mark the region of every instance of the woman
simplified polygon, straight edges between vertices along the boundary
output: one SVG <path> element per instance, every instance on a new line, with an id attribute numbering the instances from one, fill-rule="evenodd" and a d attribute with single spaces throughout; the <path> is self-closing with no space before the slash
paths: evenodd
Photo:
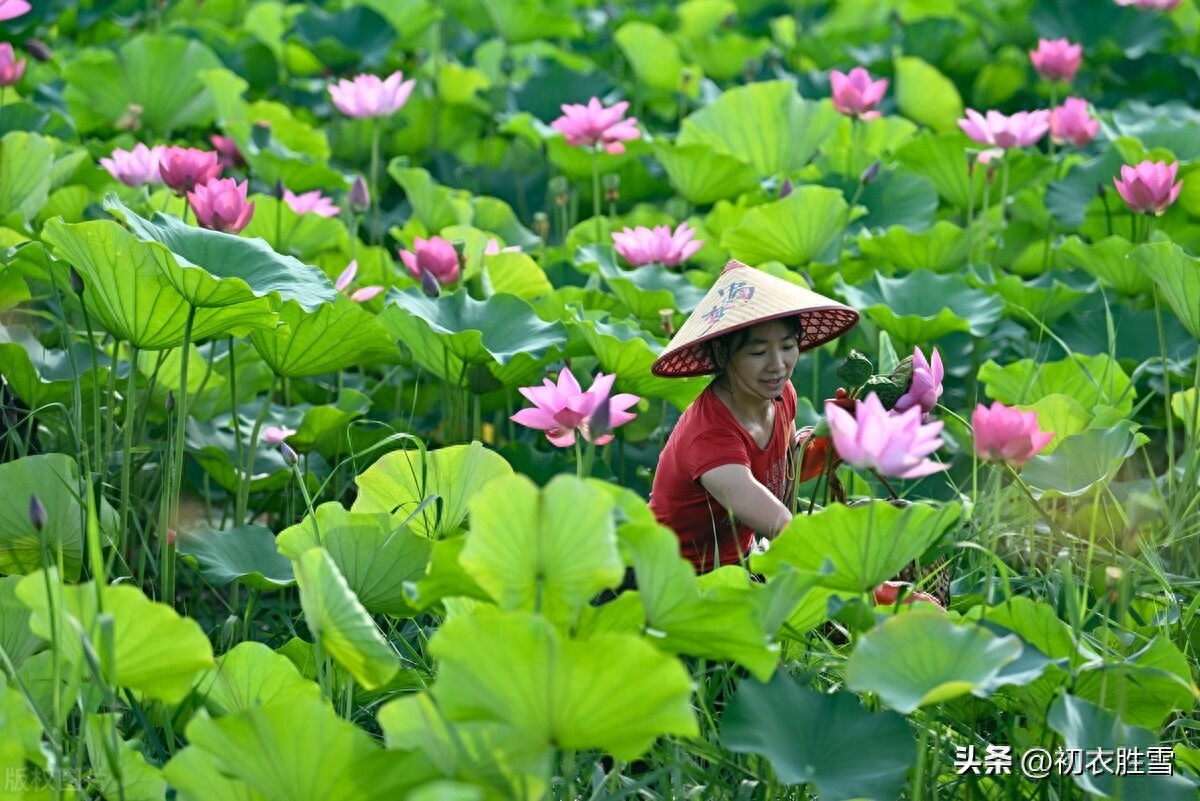
<path id="1" fill-rule="evenodd" d="M 732 260 L 653 366 L 656 376 L 677 377 L 718 374 L 682 416 L 664 448 L 654 479 L 649 504 L 659 522 L 677 532 L 682 554 L 701 572 L 741 561 L 753 545 L 755 534 L 773 539 L 791 520 L 790 497 L 794 490 L 796 393 L 789 380 L 799 355 L 849 331 L 860 318 L 855 309 Z"/>

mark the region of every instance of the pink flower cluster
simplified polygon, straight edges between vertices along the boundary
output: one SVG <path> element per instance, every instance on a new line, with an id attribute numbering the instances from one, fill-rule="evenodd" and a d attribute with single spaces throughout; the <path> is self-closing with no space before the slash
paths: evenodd
<path id="1" fill-rule="evenodd" d="M 25 59 L 16 60 L 12 45 L 7 42 L 0 42 L 0 87 L 15 85 L 21 78 L 24 72 L 26 64 Z"/>
<path id="2" fill-rule="evenodd" d="M 1019 468 L 1040 451 L 1054 438 L 1054 433 L 1039 430 L 1036 411 L 1024 411 L 1008 407 L 996 401 L 990 408 L 978 405 L 972 416 L 972 427 L 975 439 L 975 450 L 980 459 L 987 461 L 1003 461 Z"/>
<path id="3" fill-rule="evenodd" d="M 420 281 L 427 272 L 435 279 L 439 285 L 446 285 L 458 281 L 461 275 L 461 267 L 458 254 L 452 243 L 436 235 L 426 239 L 415 237 L 412 251 L 401 249 L 398 254 L 412 276 Z"/>
<path id="4" fill-rule="evenodd" d="M 612 237 L 615 249 L 631 266 L 639 267 L 651 264 L 661 264 L 667 266 L 675 266 L 686 261 L 703 246 L 703 241 L 693 239 L 695 232 L 686 222 L 679 224 L 673 233 L 668 225 L 657 226 L 652 229 L 640 226 L 633 229 L 627 227 L 619 232 L 613 232 Z"/>
<path id="5" fill-rule="evenodd" d="M 1081 64 L 1082 49 L 1081 45 L 1072 43 L 1066 39 L 1039 39 L 1037 48 L 1030 52 L 1030 61 L 1042 79 L 1063 81 L 1069 83 L 1073 80 Z"/>
<path id="6" fill-rule="evenodd" d="M 577 431 L 587 440 L 599 446 L 607 443 L 614 438 L 608 431 L 634 419 L 637 414 L 626 411 L 641 399 L 637 396 L 625 393 L 612 395 L 611 391 L 616 375 L 598 373 L 588 391 L 583 391 L 568 367 L 559 372 L 557 384 L 546 378 L 541 386 L 519 388 L 520 393 L 534 404 L 534 408 L 521 409 L 511 417 L 513 421 L 531 428 L 545 431 L 548 441 L 559 447 L 570 447 L 575 444 Z M 590 429 L 590 420 L 602 403 L 608 403 L 607 430 L 595 435 Z"/>
<path id="7" fill-rule="evenodd" d="M 625 152 L 624 142 L 638 139 L 641 135 L 636 118 L 623 118 L 629 104 L 625 100 L 605 108 L 597 97 L 593 97 L 586 106 L 579 104 L 561 104 L 563 115 L 553 121 L 550 126 L 564 135 L 568 144 L 572 146 L 600 146 L 611 155 Z"/>

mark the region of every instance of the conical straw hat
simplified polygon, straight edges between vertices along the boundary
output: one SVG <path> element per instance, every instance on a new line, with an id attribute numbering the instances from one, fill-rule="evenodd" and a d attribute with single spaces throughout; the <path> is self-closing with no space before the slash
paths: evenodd
<path id="1" fill-rule="evenodd" d="M 859 313 L 852 308 L 732 259 L 715 283 L 685 322 L 653 365 L 652 372 L 660 377 L 690 377 L 716 372 L 718 368 L 712 358 L 708 342 L 725 334 L 762 322 L 799 315 L 803 330 L 800 351 L 812 349 L 845 333 L 859 321 Z"/>

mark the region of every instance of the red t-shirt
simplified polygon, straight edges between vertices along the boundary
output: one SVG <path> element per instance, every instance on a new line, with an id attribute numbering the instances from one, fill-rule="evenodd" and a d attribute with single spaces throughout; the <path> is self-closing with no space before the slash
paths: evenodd
<path id="1" fill-rule="evenodd" d="M 787 457 L 796 414 L 797 395 L 789 380 L 776 404 L 774 426 L 767 447 L 762 449 L 717 396 L 711 383 L 683 414 L 665 446 L 654 477 L 649 506 L 659 522 L 675 531 L 680 540 L 682 555 L 693 563 L 699 572 L 706 572 L 720 566 L 739 562 L 752 545 L 754 533 L 748 526 L 738 523 L 735 534 L 728 511 L 700 484 L 699 477 L 711 469 L 730 464 L 741 464 L 749 467 L 754 477 L 786 505 Z"/>

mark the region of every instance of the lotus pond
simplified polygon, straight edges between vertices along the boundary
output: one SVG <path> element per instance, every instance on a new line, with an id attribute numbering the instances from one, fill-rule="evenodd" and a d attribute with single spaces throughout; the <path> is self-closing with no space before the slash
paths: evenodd
<path id="1" fill-rule="evenodd" d="M 4 798 L 205 799 L 936 799 L 1196 798 L 1200 777 L 1200 401 L 1200 6 L 1190 0 L 688 0 L 678 4 L 576 0 L 0 0 L 0 765 Z M 863 319 L 850 334 L 800 357 L 798 426 L 819 424 L 836 390 L 921 393 L 942 433 L 936 472 L 908 480 L 854 457 L 797 487 L 793 523 L 751 562 L 697 575 L 646 503 L 665 438 L 707 380 L 656 378 L 650 366 L 732 257 L 856 307 Z M 872 590 L 913 564 L 939 564 L 949 603 L 872 603 Z M 545 379 L 590 413 L 562 419 Z M 638 588 L 600 602 L 631 568 Z"/>

